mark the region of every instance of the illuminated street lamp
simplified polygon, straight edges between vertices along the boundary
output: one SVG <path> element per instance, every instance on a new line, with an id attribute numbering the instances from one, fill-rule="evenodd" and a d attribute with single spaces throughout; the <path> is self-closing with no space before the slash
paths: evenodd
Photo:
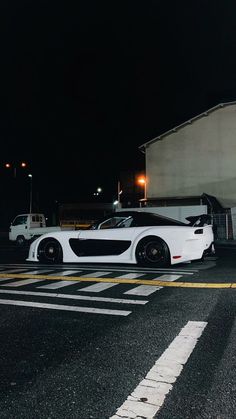
<path id="1" fill-rule="evenodd" d="M 5 163 L 5 168 L 9 169 L 13 168 L 14 177 L 16 177 L 17 171 L 17 167 L 24 168 L 28 167 L 27 166 L 27 163 L 23 161 L 18 164 L 20 165 L 16 165 L 9 162 Z"/>
<path id="2" fill-rule="evenodd" d="M 32 174 L 28 174 L 28 176 L 30 179 L 30 201 L 29 212 L 31 215 L 32 211 L 32 182 L 33 178 Z"/>
<path id="3" fill-rule="evenodd" d="M 146 201 L 147 197 L 147 191 L 146 184 L 147 186 L 147 181 L 146 177 L 142 176 L 138 178 L 137 181 L 138 183 L 144 187 L 144 198 Z"/>
<path id="4" fill-rule="evenodd" d="M 102 192 L 102 188 L 100 187 L 98 187 L 96 191 L 96 193 L 95 191 L 93 195 L 95 196 L 99 196 Z"/>
<path id="5" fill-rule="evenodd" d="M 121 206 L 120 197 L 123 191 L 121 189 L 120 181 L 118 181 L 117 196 L 117 204 L 119 209 Z"/>

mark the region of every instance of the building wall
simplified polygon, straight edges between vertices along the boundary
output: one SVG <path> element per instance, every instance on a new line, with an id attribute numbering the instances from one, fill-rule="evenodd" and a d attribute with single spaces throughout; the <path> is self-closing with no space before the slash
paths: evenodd
<path id="1" fill-rule="evenodd" d="M 195 120 L 158 140 L 146 146 L 147 198 L 161 197 L 188 196 L 200 195 L 206 193 L 214 196 L 226 204 L 228 201 L 236 204 L 236 104 L 221 107 Z"/>

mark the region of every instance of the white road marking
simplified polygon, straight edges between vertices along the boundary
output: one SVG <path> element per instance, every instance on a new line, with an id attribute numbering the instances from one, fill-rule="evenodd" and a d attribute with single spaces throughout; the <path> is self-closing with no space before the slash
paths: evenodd
<path id="1" fill-rule="evenodd" d="M 27 274 L 34 275 L 40 274 L 39 275 L 43 273 L 50 273 L 51 270 L 49 269 L 41 269 L 43 270 L 39 270 L 27 271 Z M 54 274 L 55 276 L 55 271 Z"/>
<path id="2" fill-rule="evenodd" d="M 158 286 L 145 285 L 141 285 L 124 292 L 124 294 L 131 295 L 147 296 L 163 288 L 164 287 Z"/>
<path id="3" fill-rule="evenodd" d="M 0 282 L 2 282 L 8 280 L 8 282 L 10 278 L 0 278 Z"/>
<path id="4" fill-rule="evenodd" d="M 3 272 L 8 274 L 9 273 L 22 273 L 27 272 L 28 274 L 27 269 L 22 269 L 24 268 L 18 269 L 11 269 L 9 270 L 5 268 L 3 271 Z M 2 272 L 3 267 L 1 270 Z"/>
<path id="5" fill-rule="evenodd" d="M 138 278 L 142 276 L 144 276 L 144 274 L 142 273 L 127 273 L 129 274 L 125 274 L 120 276 L 115 277 L 118 279 L 134 279 Z"/>
<path id="6" fill-rule="evenodd" d="M 103 297 L 98 297 L 86 296 L 76 295 L 52 293 L 43 292 L 27 291 L 4 290 L 0 290 L 0 294 L 26 295 L 58 298 L 71 299 L 87 301 L 92 301 L 112 303 L 131 304 L 145 305 L 150 301 L 146 300 L 126 299 L 113 298 Z"/>
<path id="7" fill-rule="evenodd" d="M 100 271 L 96 271 L 94 272 L 82 275 L 79 275 L 83 278 L 88 278 L 92 277 L 94 278 L 103 277 L 103 276 L 112 274 L 112 272 L 105 271 L 107 272 Z"/>
<path id="8" fill-rule="evenodd" d="M 182 275 L 176 275 L 168 274 L 170 275 L 164 274 L 166 275 L 162 275 L 158 277 L 152 279 L 154 280 L 167 281 L 172 282 L 182 277 L 180 276 Z"/>
<path id="9" fill-rule="evenodd" d="M 43 279 L 34 279 L 28 278 L 30 279 L 18 280 L 18 281 L 5 284 L 2 284 L 1 287 L 18 287 L 35 283 L 42 282 L 45 280 Z"/>
<path id="10" fill-rule="evenodd" d="M 172 390 L 174 382 L 176 381 L 202 333 L 208 322 L 189 321 L 176 338 L 172 342 L 157 361 L 145 377 L 128 397 L 126 401 L 118 408 L 115 414 L 109 419 L 122 419 L 120 418 L 132 419 L 145 418 L 152 419 L 156 416 L 158 411 L 163 404 L 165 400 L 166 395 Z"/>
<path id="11" fill-rule="evenodd" d="M 76 283 L 77 285 L 78 281 L 74 282 L 76 281 L 68 281 L 70 280 L 66 281 L 60 280 L 59 281 L 51 283 L 44 285 L 39 286 L 36 288 L 51 289 L 58 289 L 66 286 L 71 285 Z"/>
<path id="12" fill-rule="evenodd" d="M 102 283 L 98 283 L 88 286 L 78 289 L 77 290 L 77 291 L 82 292 L 95 292 L 97 293 L 105 290 L 115 286 L 119 284 L 113 283 L 106 283 L 100 282 Z"/>
<path id="13" fill-rule="evenodd" d="M 15 300 L 0 299 L 0 304 L 7 305 L 20 306 L 36 308 L 40 308 L 57 310 L 70 311 L 87 313 L 96 314 L 114 315 L 117 316 L 127 316 L 132 313 L 131 311 L 121 310 L 97 309 L 99 308 L 82 307 L 74 306 L 60 305 L 45 303 L 32 302 Z"/>
<path id="14" fill-rule="evenodd" d="M 73 274 L 73 276 L 77 276 L 81 271 L 70 270 L 66 270 L 64 271 L 54 272 L 49 274 L 49 276 L 57 275 L 57 276 L 61 275 L 62 276 L 68 276 Z"/>
<path id="15" fill-rule="evenodd" d="M 124 294 L 133 295 L 147 296 L 163 288 L 162 286 L 141 285 L 140 285 L 125 292 Z M 168 281 L 174 281 L 180 278 L 182 276 L 180 275 L 169 275 L 165 274 L 167 275 L 162 275 L 153 279 L 153 280 Z"/>

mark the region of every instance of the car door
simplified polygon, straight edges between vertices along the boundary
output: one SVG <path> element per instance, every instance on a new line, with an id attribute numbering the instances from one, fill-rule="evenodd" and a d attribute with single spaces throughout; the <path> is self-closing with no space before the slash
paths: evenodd
<path id="1" fill-rule="evenodd" d="M 78 235 L 78 239 L 74 239 L 73 243 L 70 241 L 71 246 L 76 254 L 81 260 L 87 258 L 89 259 L 100 258 L 106 261 L 118 259 L 125 254 L 125 258 L 129 259 L 130 255 L 132 242 L 137 234 L 137 227 L 132 227 L 128 228 L 107 228 L 95 230 L 81 230 Z"/>

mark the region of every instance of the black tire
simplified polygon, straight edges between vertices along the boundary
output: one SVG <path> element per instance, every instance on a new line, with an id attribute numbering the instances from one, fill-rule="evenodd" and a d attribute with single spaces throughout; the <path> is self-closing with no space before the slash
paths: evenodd
<path id="1" fill-rule="evenodd" d="M 23 247 L 25 245 L 26 241 L 26 240 L 23 235 L 19 235 L 21 236 L 17 236 L 16 241 L 17 246 L 19 247 Z"/>
<path id="2" fill-rule="evenodd" d="M 55 239 L 51 238 L 48 238 L 41 241 L 38 248 L 38 258 L 40 262 L 45 263 L 61 263 L 63 260 L 63 253 L 62 248 L 59 242 Z"/>
<path id="3" fill-rule="evenodd" d="M 157 237 L 153 236 L 149 236 L 141 240 L 138 244 L 136 250 L 136 256 L 137 264 L 141 266 L 158 268 L 165 267 L 170 265 L 170 254 L 168 246 L 163 240 Z"/>

